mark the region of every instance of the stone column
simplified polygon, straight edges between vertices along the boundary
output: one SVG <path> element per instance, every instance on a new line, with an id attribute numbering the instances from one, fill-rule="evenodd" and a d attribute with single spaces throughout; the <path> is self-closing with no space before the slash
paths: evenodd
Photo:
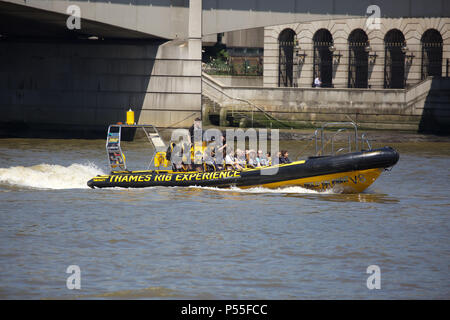
<path id="1" fill-rule="evenodd" d="M 151 101 L 145 106 L 147 110 L 143 114 L 140 121 L 154 124 L 161 127 L 189 127 L 193 122 L 196 117 L 201 117 L 202 109 L 201 104 L 201 95 L 202 91 L 201 80 L 201 56 L 202 44 L 201 40 L 202 30 L 202 0 L 189 0 L 189 6 L 186 11 L 188 15 L 187 23 L 184 27 L 187 32 L 187 37 L 179 38 L 165 43 L 159 46 L 156 59 L 161 61 L 161 65 L 157 70 L 154 68 L 152 75 L 156 73 L 166 75 L 167 81 L 161 84 L 161 90 L 165 94 L 159 100 Z"/>
<path id="2" fill-rule="evenodd" d="M 189 47 L 189 59 L 193 59 L 196 60 L 201 59 L 202 42 L 202 0 L 190 0 L 189 11 L 189 25 L 188 29 Z"/>
<path id="3" fill-rule="evenodd" d="M 189 55 L 189 59 L 198 61 L 198 73 L 201 79 L 202 66 L 201 62 L 202 56 L 202 0 L 190 0 L 189 5 L 189 16 L 188 39 Z M 202 84 L 200 79 L 200 93 L 199 91 L 200 99 L 200 115 L 203 119 L 203 105 L 201 101 L 202 88 Z"/>

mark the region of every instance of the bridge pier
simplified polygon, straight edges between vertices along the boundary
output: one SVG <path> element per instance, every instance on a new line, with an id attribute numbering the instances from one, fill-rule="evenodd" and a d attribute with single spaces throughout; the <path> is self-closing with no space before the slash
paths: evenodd
<path id="1" fill-rule="evenodd" d="M 192 53 L 187 41 L 170 41 L 165 43 L 144 41 L 106 41 L 97 40 L 75 41 L 29 41 L 0 41 L 0 57 L 3 66 L 0 79 L 0 104 L 1 108 L 0 129 L 0 136 L 85 137 L 103 137 L 108 124 L 125 120 L 125 112 L 131 107 L 135 112 L 138 123 L 151 123 L 161 127 L 174 126 L 189 126 L 194 118 L 201 115 L 201 59 L 189 59 Z"/>
<path id="2" fill-rule="evenodd" d="M 188 38 L 184 39 L 167 40 L 154 38 L 140 39 L 111 39 L 99 37 L 90 40 L 72 35 L 64 37 L 0 37 L 0 58 L 2 62 L 0 73 L 0 137 L 60 137 L 83 138 L 104 138 L 108 124 L 125 121 L 126 111 L 131 108 L 135 111 L 136 122 L 140 124 L 150 123 L 159 127 L 189 127 L 195 118 L 201 116 L 201 20 L 202 13 L 201 0 L 191 0 L 189 10 L 189 23 Z"/>

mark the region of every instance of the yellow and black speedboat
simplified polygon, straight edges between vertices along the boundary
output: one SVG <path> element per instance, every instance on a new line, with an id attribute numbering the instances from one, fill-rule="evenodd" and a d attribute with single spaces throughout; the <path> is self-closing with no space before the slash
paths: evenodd
<path id="1" fill-rule="evenodd" d="M 209 172 L 179 172 L 155 170 L 139 171 L 115 171 L 108 175 L 103 175 L 95 177 L 88 182 L 88 186 L 100 188 L 111 187 L 136 188 L 159 186 L 202 186 L 226 188 L 234 186 L 242 188 L 258 187 L 277 188 L 291 186 L 298 186 L 319 191 L 331 189 L 337 192 L 361 192 L 371 185 L 385 169 L 394 166 L 399 158 L 398 152 L 389 147 L 379 149 L 334 156 L 312 157 L 306 160 L 298 161 L 287 164 L 250 169 Z"/>
<path id="2" fill-rule="evenodd" d="M 123 154 L 120 148 L 120 125 L 112 125 L 108 131 L 107 149 L 112 170 L 111 174 L 97 176 L 88 181 L 88 186 L 92 188 L 120 187 L 125 188 L 139 188 L 159 186 L 178 186 L 182 187 L 193 186 L 227 188 L 231 187 L 248 188 L 256 187 L 277 188 L 292 186 L 297 186 L 318 191 L 332 190 L 336 192 L 353 193 L 358 193 L 363 191 L 373 183 L 383 171 L 395 165 L 399 158 L 398 152 L 389 147 L 377 149 L 371 149 L 368 140 L 369 150 L 365 150 L 324 156 L 313 156 L 301 161 L 297 161 L 287 164 L 281 164 L 251 169 L 208 172 L 175 172 L 171 170 L 155 170 L 133 171 L 122 170 L 126 168 Z M 158 144 L 161 150 L 163 142 L 157 133 L 151 133 L 145 132 L 158 151 Z M 121 170 L 113 170 L 116 166 Z"/>

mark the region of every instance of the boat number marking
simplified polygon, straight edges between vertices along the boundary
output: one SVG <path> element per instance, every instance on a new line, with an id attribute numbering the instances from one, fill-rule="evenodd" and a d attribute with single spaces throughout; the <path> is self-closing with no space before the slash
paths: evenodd
<path id="1" fill-rule="evenodd" d="M 309 183 L 305 183 L 303 186 L 306 188 L 320 189 L 324 189 L 335 186 L 335 185 L 347 183 L 350 181 L 354 184 L 363 183 L 367 182 L 366 181 L 366 177 L 362 174 L 358 174 L 360 175 L 350 176 L 346 176 L 331 180 L 327 180 L 316 182 Z"/>
<path id="2" fill-rule="evenodd" d="M 359 176 L 349 177 L 350 181 L 351 181 L 355 184 L 359 183 L 363 183 L 366 182 L 366 179 L 364 175 L 362 174 L 357 175 Z"/>

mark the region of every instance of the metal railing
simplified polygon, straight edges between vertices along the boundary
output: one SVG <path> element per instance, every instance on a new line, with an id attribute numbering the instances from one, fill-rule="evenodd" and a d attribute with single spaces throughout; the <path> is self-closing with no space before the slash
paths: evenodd
<path id="1" fill-rule="evenodd" d="M 124 153 L 121 147 L 122 128 L 131 128 L 142 129 L 146 136 L 148 140 L 152 145 L 154 149 L 154 152 L 150 159 L 151 159 L 147 169 L 150 169 L 153 164 L 155 155 L 159 152 L 164 152 L 167 150 L 167 146 L 154 125 L 143 125 L 135 124 L 131 125 L 125 124 L 114 124 L 109 126 L 108 131 L 106 145 L 106 150 L 108 158 L 111 171 L 114 171 L 114 169 L 119 168 L 123 170 L 128 170 L 126 165 Z"/>
<path id="2" fill-rule="evenodd" d="M 362 134 L 360 138 L 358 136 L 358 129 L 356 123 L 352 122 L 330 122 L 322 125 L 322 127 L 315 130 L 314 136 L 315 142 L 315 155 L 318 156 L 331 155 L 335 155 L 346 150 L 348 150 L 349 153 L 353 151 L 355 152 L 363 150 L 364 142 L 368 147 L 370 151 L 372 148 L 370 142 L 366 134 Z M 335 145 L 337 141 L 337 137 L 348 132 L 347 144 L 347 147 L 341 147 L 335 151 Z M 327 139 L 325 133 L 325 129 L 330 127 L 338 129 Z M 347 128 L 342 126 L 349 126 L 353 128 L 354 132 L 350 133 Z M 331 145 L 330 153 L 326 153 L 326 149 L 328 145 Z"/>

